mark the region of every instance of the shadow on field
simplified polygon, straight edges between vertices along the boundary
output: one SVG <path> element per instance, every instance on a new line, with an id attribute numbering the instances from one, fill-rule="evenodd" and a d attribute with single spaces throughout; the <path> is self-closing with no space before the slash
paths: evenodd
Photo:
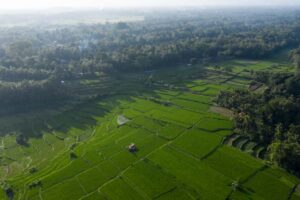
<path id="1" fill-rule="evenodd" d="M 149 98 L 156 103 L 164 104 L 164 101 L 155 102 L 161 97 L 155 92 L 158 90 L 173 90 L 177 92 L 185 92 L 190 89 L 184 86 L 196 79 L 202 79 L 207 77 L 207 72 L 201 67 L 194 67 L 187 70 L 186 67 L 182 67 L 178 70 L 165 69 L 150 75 L 145 73 L 137 73 L 130 75 L 126 74 L 115 79 L 117 84 L 110 88 L 106 88 L 105 91 L 101 90 L 95 92 L 95 98 L 78 104 L 63 112 L 59 111 L 53 114 L 43 113 L 43 110 L 34 114 L 23 113 L 17 116 L 0 118 L 0 136 L 10 133 L 24 136 L 27 138 L 41 138 L 45 132 L 51 133 L 58 132 L 62 134 L 67 134 L 72 129 L 76 129 L 83 132 L 89 130 L 98 125 L 99 119 L 104 117 L 113 110 L 118 107 L 124 102 L 134 102 L 137 97 Z M 48 108 L 46 109 L 55 111 L 55 108 Z"/>
<path id="2" fill-rule="evenodd" d="M 66 111 L 58 111 L 54 110 L 53 114 L 43 113 L 44 110 L 27 113 L 23 113 L 0 118 L 0 136 L 4 136 L 8 134 L 13 134 L 17 136 L 17 138 L 22 138 L 22 140 L 19 144 L 27 148 L 30 144 L 25 141 L 31 138 L 41 138 L 44 133 L 59 133 L 59 139 L 62 139 L 67 136 L 68 132 L 72 129 L 78 132 L 82 131 L 83 132 L 90 131 L 100 123 L 98 119 L 104 118 L 107 114 L 112 112 L 115 108 L 119 107 L 122 102 L 133 102 L 135 97 L 139 97 L 143 95 L 151 95 L 151 90 L 147 89 L 143 90 L 135 90 L 124 88 L 122 92 L 116 92 L 116 94 L 104 95 L 99 95 L 91 100 L 85 101 L 72 107 Z"/>
<path id="3" fill-rule="evenodd" d="M 58 132 L 67 136 L 68 132 L 72 129 L 83 132 L 88 131 L 99 124 L 99 119 L 104 117 L 120 104 L 120 101 L 133 101 L 132 97 L 118 96 L 113 95 L 108 97 L 103 96 L 77 105 L 69 110 L 55 115 L 45 116 L 45 118 L 37 118 L 29 119 L 24 118 L 18 125 L 14 127 L 13 133 L 16 133 L 16 135 L 22 135 L 27 138 L 41 138 L 43 135 L 43 133 L 50 132 L 51 133 Z"/>

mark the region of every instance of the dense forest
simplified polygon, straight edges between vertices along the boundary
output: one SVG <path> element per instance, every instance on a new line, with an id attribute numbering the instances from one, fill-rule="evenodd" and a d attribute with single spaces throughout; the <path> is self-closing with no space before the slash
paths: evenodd
<path id="1" fill-rule="evenodd" d="M 164 67 L 170 67 L 182 63 L 194 63 L 199 62 L 203 63 L 213 60 L 233 57 L 238 58 L 265 58 L 284 48 L 291 47 L 299 44 L 300 25 L 297 20 L 300 16 L 298 12 L 293 10 L 285 10 L 267 11 L 260 9 L 249 11 L 246 14 L 242 11 L 226 9 L 221 12 L 213 11 L 203 11 L 195 10 L 188 13 L 183 11 L 176 12 L 172 11 L 164 12 L 158 10 L 151 12 L 139 12 L 138 15 L 144 15 L 144 21 L 131 23 L 126 22 L 99 24 L 57 25 L 43 25 L 0 27 L 0 71 L 1 87 L 0 95 L 2 99 L 1 107 L 6 107 L 17 103 L 21 106 L 33 105 L 42 101 L 48 102 L 69 97 L 63 81 L 75 79 L 84 75 L 105 74 L 112 76 L 118 72 L 132 72 Z"/>
<path id="2" fill-rule="evenodd" d="M 216 102 L 220 105 L 233 110 L 235 113 L 234 120 L 237 133 L 245 135 L 249 137 L 253 140 L 268 147 L 268 153 L 270 161 L 288 169 L 295 174 L 300 175 L 300 68 L 299 57 L 300 49 L 298 48 L 292 52 L 291 57 L 295 64 L 296 72 L 293 73 L 258 72 L 253 74 L 253 80 L 252 85 L 262 84 L 266 86 L 266 89 L 261 93 L 256 93 L 246 89 L 239 89 L 232 92 L 224 91 L 221 92 L 216 99 Z"/>

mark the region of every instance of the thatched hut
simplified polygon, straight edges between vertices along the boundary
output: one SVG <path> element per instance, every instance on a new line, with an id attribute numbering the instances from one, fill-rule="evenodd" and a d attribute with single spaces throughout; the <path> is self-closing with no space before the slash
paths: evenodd
<path id="1" fill-rule="evenodd" d="M 137 150 L 137 148 L 135 144 L 133 143 L 128 146 L 128 151 L 131 152 L 136 152 Z"/>

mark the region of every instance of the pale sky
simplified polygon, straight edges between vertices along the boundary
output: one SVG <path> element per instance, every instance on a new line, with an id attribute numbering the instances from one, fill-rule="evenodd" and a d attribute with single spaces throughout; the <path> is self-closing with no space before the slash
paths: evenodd
<path id="1" fill-rule="evenodd" d="M 0 0 L 0 10 L 7 9 L 35 9 L 57 7 L 70 7 L 79 8 L 92 7 L 96 8 L 109 7 L 141 7 L 147 6 L 151 7 L 164 6 L 162 7 L 171 6 L 226 6 L 232 6 L 230 5 L 239 6 L 257 5 L 268 6 L 272 6 L 285 5 L 287 6 L 300 5 L 300 0 Z"/>

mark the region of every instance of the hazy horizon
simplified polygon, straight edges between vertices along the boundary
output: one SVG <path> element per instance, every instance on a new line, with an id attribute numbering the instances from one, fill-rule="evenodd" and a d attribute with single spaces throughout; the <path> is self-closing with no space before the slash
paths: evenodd
<path id="1" fill-rule="evenodd" d="M 90 8 L 119 8 L 142 7 L 167 7 L 196 6 L 200 7 L 213 6 L 300 6 L 300 2 L 296 0 L 267 0 L 263 1 L 259 0 L 253 0 L 250 2 L 247 0 L 185 0 L 184 2 L 180 0 L 122 0 L 63 0 L 65 1 L 57 0 L 8 0 L 0 0 L 1 5 L 0 10 L 26 10 L 37 9 L 62 8 L 73 8 L 77 9 L 79 8 L 83 9 Z"/>

